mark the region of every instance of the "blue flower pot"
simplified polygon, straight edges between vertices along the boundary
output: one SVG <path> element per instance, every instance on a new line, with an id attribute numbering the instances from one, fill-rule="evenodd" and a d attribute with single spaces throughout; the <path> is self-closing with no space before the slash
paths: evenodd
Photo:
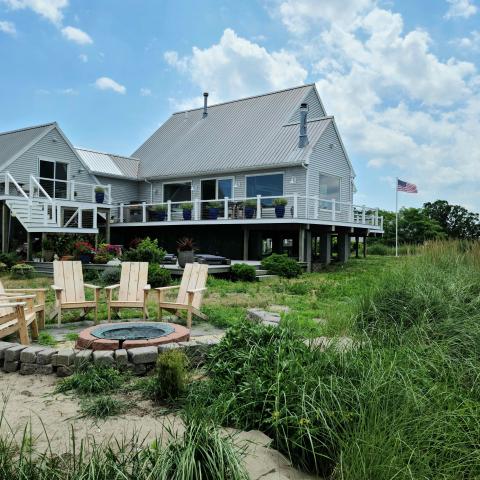
<path id="1" fill-rule="evenodd" d="M 165 211 L 153 211 L 151 214 L 153 220 L 156 221 L 165 221 L 167 214 Z"/>
<path id="2" fill-rule="evenodd" d="M 183 219 L 186 220 L 191 220 L 192 218 L 192 211 L 189 209 L 183 209 Z"/>
<path id="3" fill-rule="evenodd" d="M 253 217 L 255 213 L 255 208 L 250 206 L 246 206 L 244 210 L 245 218 L 249 219 L 253 218 Z"/>
<path id="4" fill-rule="evenodd" d="M 208 218 L 212 220 L 216 220 L 218 217 L 218 215 L 219 209 L 214 207 L 209 207 L 208 210 Z"/>
<path id="5" fill-rule="evenodd" d="M 80 253 L 79 258 L 81 262 L 81 263 L 86 264 L 91 263 L 92 259 L 92 255 L 90 254 L 81 254 Z"/>
<path id="6" fill-rule="evenodd" d="M 104 192 L 95 192 L 95 197 L 96 203 L 100 203 L 100 204 L 104 202 L 105 194 Z"/>
<path id="7" fill-rule="evenodd" d="M 275 214 L 277 218 L 283 218 L 285 214 L 285 206 L 283 205 L 276 205 L 275 208 Z"/>

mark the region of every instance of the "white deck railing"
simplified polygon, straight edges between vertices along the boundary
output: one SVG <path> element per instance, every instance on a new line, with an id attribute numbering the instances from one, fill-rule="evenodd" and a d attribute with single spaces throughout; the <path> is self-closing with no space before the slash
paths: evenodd
<path id="1" fill-rule="evenodd" d="M 278 219 L 287 222 L 294 219 L 315 220 L 336 224 L 364 225 L 370 228 L 383 229 L 383 217 L 379 216 L 378 209 L 332 200 L 326 200 L 315 197 L 308 197 L 296 195 L 285 195 L 283 196 L 263 196 L 236 198 L 226 198 L 219 200 L 194 200 L 190 202 L 172 202 L 125 204 L 112 208 L 111 213 L 114 223 L 123 223 L 148 224 L 153 222 L 208 221 L 217 221 L 246 220 L 257 221 Z M 278 217 L 274 204 L 276 198 L 286 200 L 283 216 Z M 185 213 L 185 204 L 191 204 L 191 209 Z"/>

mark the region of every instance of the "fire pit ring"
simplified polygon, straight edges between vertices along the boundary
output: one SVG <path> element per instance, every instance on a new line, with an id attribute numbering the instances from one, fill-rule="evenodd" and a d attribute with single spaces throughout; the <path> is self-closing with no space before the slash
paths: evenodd
<path id="1" fill-rule="evenodd" d="M 118 323 L 111 323 L 93 326 L 84 330 L 80 333 L 75 346 L 80 349 L 103 350 L 127 349 L 148 346 L 156 346 L 168 343 L 184 341 L 188 341 L 190 336 L 190 332 L 187 328 L 173 323 L 151 322 L 122 322 Z"/>

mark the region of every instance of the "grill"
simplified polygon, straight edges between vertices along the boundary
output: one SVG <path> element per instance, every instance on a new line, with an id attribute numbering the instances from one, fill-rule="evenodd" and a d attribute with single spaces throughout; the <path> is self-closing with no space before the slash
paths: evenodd
<path id="1" fill-rule="evenodd" d="M 168 335 L 175 331 L 174 327 L 165 323 L 142 323 L 133 323 L 130 325 L 111 325 L 100 326 L 91 331 L 90 334 L 98 338 L 124 341 L 125 340 L 137 340 L 157 338 Z"/>

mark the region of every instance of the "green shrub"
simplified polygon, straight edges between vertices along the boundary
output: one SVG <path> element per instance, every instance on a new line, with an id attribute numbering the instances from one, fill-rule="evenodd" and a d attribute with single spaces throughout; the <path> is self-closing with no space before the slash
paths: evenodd
<path id="1" fill-rule="evenodd" d="M 35 274 L 35 270 L 33 266 L 26 264 L 15 264 L 11 269 L 11 277 L 17 279 L 28 278 L 33 278 Z"/>
<path id="2" fill-rule="evenodd" d="M 5 263 L 1 262 L 0 263 L 0 273 L 2 273 L 8 271 L 8 267 Z"/>
<path id="3" fill-rule="evenodd" d="M 166 269 L 156 264 L 149 264 L 148 273 L 148 282 L 151 286 L 153 288 L 168 286 L 171 282 L 171 276 L 170 272 Z"/>
<path id="4" fill-rule="evenodd" d="M 119 266 L 117 267 L 108 267 L 103 270 L 100 275 L 99 279 L 102 285 L 111 285 L 119 283 L 121 275 L 121 267 Z"/>
<path id="5" fill-rule="evenodd" d="M 48 332 L 44 330 L 43 330 L 39 332 L 39 333 L 37 341 L 39 345 L 46 346 L 54 346 L 58 343 L 57 342 L 53 336 Z"/>
<path id="6" fill-rule="evenodd" d="M 256 280 L 256 270 L 254 266 L 246 264 L 239 263 L 231 266 L 231 271 L 232 279 L 234 280 L 247 281 L 251 282 Z"/>
<path id="7" fill-rule="evenodd" d="M 392 249 L 389 247 L 381 243 L 373 243 L 367 247 L 368 254 L 375 255 L 381 255 L 383 256 L 392 254 Z M 395 253 L 393 250 L 393 254 Z"/>
<path id="8" fill-rule="evenodd" d="M 87 282 L 98 282 L 100 279 L 100 275 L 101 273 L 94 269 L 88 269 L 84 268 L 83 271 L 84 280 Z"/>
<path id="9" fill-rule="evenodd" d="M 98 397 L 82 399 L 80 403 L 80 411 L 85 416 L 96 418 L 104 418 L 121 414 L 125 412 L 128 406 L 126 402 L 109 396 L 102 395 Z"/>
<path id="10" fill-rule="evenodd" d="M 105 264 L 113 258 L 113 256 L 105 253 L 97 253 L 93 258 L 93 263 L 96 264 Z"/>
<path id="11" fill-rule="evenodd" d="M 262 260 L 262 268 L 266 269 L 270 274 L 277 275 L 288 278 L 294 278 L 299 276 L 302 272 L 301 267 L 295 259 L 289 257 L 285 254 L 273 254 L 268 257 Z"/>
<path id="12" fill-rule="evenodd" d="M 158 358 L 154 373 L 145 386 L 146 392 L 149 397 L 156 401 L 171 401 L 175 400 L 185 392 L 188 378 L 188 359 L 184 352 L 174 349 L 161 354 Z"/>
<path id="13" fill-rule="evenodd" d="M 19 256 L 14 252 L 10 252 L 6 253 L 0 253 L 0 262 L 4 263 L 8 268 L 9 269 L 14 265 L 20 260 Z"/>
<path id="14" fill-rule="evenodd" d="M 139 242 L 135 248 L 131 248 L 124 252 L 122 258 L 124 261 L 145 262 L 160 264 L 165 256 L 165 251 L 158 246 L 158 239 L 150 239 L 150 237 L 146 237 L 146 238 Z"/>
<path id="15" fill-rule="evenodd" d="M 275 198 L 274 200 L 273 198 L 272 204 L 275 206 L 285 206 L 288 204 L 288 200 L 285 198 Z"/>

